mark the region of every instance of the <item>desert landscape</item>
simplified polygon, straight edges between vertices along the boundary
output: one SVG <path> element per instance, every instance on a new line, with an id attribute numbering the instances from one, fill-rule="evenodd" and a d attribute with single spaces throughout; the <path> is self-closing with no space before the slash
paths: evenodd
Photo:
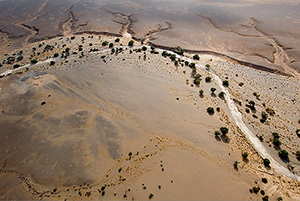
<path id="1" fill-rule="evenodd" d="M 215 2 L 203 1 L 115 1 L 95 0 L 91 1 L 3 0 L 0 4 L 0 59 L 1 63 L 0 72 L 0 200 L 7 200 L 279 200 L 300 200 L 300 98 L 299 33 L 299 2 L 291 1 L 221 1 Z"/>

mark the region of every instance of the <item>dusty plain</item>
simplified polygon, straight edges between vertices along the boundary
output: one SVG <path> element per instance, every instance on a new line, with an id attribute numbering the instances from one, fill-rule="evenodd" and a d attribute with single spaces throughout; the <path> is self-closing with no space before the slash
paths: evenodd
<path id="1" fill-rule="evenodd" d="M 264 4 L 259 7 L 255 1 L 244 4 L 221 2 L 217 5 L 203 1 L 194 7 L 194 1 L 188 1 L 185 8 L 182 4 L 166 1 L 152 3 L 127 1 L 123 2 L 113 1 L 36 1 L 0 1 L 0 9 L 10 7 L 1 13 L 1 50 L 0 61 L 13 57 L 24 56 L 21 60 L 2 64 L 0 75 L 12 69 L 10 75 L 0 77 L 0 200 L 33 200 L 37 199 L 56 200 L 260 200 L 267 195 L 270 200 L 276 200 L 281 197 L 285 200 L 300 200 L 300 182 L 278 173 L 272 166 L 265 166 L 262 158 L 235 122 L 226 99 L 219 96 L 222 89 L 214 78 L 206 82 L 207 77 L 214 75 L 229 82 L 226 91 L 235 102 L 247 127 L 258 137 L 263 137 L 262 144 L 275 160 L 299 178 L 300 174 L 300 164 L 296 154 L 300 149 L 300 139 L 296 132 L 300 125 L 300 90 L 298 51 L 296 44 L 300 31 L 294 26 L 285 29 L 285 35 L 269 28 L 271 22 L 258 20 L 258 15 L 250 14 L 247 18 L 231 16 L 228 24 L 219 20 L 225 18 L 213 16 L 218 6 L 229 12 L 237 5 L 241 10 L 255 6 L 262 10 L 267 4 L 269 9 L 276 9 L 283 4 L 291 16 L 293 10 L 300 7 L 289 2 Z M 162 56 L 163 49 L 177 51 L 183 48 L 185 58 L 179 56 L 173 61 L 167 56 Z M 195 61 L 197 74 L 201 74 L 200 84 L 194 84 L 195 74 L 185 61 Z M 278 155 L 278 151 L 283 149 L 289 152 L 289 159 L 283 160 Z M 280 145 L 275 147 L 273 140 L 273 132 L 279 133 Z M 227 127 L 230 131 L 225 135 L 214 134 L 222 127 Z M 268 117 L 262 124 L 261 113 L 268 110 Z M 204 30 L 203 35 L 191 34 L 198 29 Z M 207 107 L 214 107 L 214 114 L 207 114 Z M 255 109 L 248 110 L 251 99 L 255 104 Z M 258 194 L 249 191 L 254 187 L 260 187 Z M 293 41 L 293 48 L 281 45 Z M 239 20 L 244 20 L 242 26 L 235 27 Z M 200 60 L 192 60 L 195 54 L 200 55 Z M 9 21 L 12 15 L 21 20 Z M 127 46 L 130 40 L 134 41 L 133 47 Z M 246 36 L 241 37 L 241 31 L 247 31 Z M 297 23 L 298 18 L 294 17 L 291 23 Z M 242 153 L 247 153 L 248 157 L 242 157 Z M 36 58 L 37 64 L 30 64 Z M 201 19 L 197 28 L 197 19 Z M 149 45 L 156 47 L 152 51 Z M 114 47 L 107 47 L 112 42 Z M 203 89 L 203 95 L 198 93 Z"/>

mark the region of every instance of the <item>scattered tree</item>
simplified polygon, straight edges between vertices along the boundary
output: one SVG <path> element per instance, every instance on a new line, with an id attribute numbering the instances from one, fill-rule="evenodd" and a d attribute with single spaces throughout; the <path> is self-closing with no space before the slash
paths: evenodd
<path id="1" fill-rule="evenodd" d="M 194 60 L 199 60 L 200 59 L 199 55 L 195 54 L 193 57 Z"/>
<path id="2" fill-rule="evenodd" d="M 102 46 L 105 46 L 109 44 L 107 43 L 109 42 L 105 41 L 103 43 L 102 41 Z"/>
<path id="3" fill-rule="evenodd" d="M 146 45 L 145 47 L 144 45 L 142 48 L 143 51 L 146 51 L 147 49 Z"/>
<path id="4" fill-rule="evenodd" d="M 55 61 L 50 61 L 50 66 L 54 65 L 55 63 Z"/>
<path id="5" fill-rule="evenodd" d="M 206 64 L 206 67 L 209 68 L 210 66 L 210 64 Z"/>
<path id="6" fill-rule="evenodd" d="M 278 153 L 279 157 L 283 159 L 288 159 L 288 157 L 289 153 L 285 150 L 280 150 Z"/>
<path id="7" fill-rule="evenodd" d="M 270 160 L 266 158 L 263 160 L 265 166 L 268 167 L 270 166 Z"/>
<path id="8" fill-rule="evenodd" d="M 128 46 L 132 47 L 134 43 L 133 39 L 132 41 L 131 39 L 128 43 Z"/>
<path id="9" fill-rule="evenodd" d="M 218 96 L 219 98 L 224 99 L 225 99 L 225 95 L 224 97 L 225 93 L 223 91 L 219 93 Z"/>
<path id="10" fill-rule="evenodd" d="M 270 198 L 266 195 L 267 196 L 262 197 L 262 200 L 264 201 L 268 201 L 269 199 Z"/>
<path id="11" fill-rule="evenodd" d="M 222 134 L 218 131 L 215 131 L 215 136 L 218 136 Z"/>
<path id="12" fill-rule="evenodd" d="M 112 48 L 114 44 L 112 43 L 110 43 L 109 46 L 109 48 Z"/>
<path id="13" fill-rule="evenodd" d="M 210 90 L 213 94 L 216 90 L 216 88 L 211 88 Z"/>
<path id="14" fill-rule="evenodd" d="M 223 135 L 226 135 L 228 132 L 229 131 L 227 127 L 221 127 L 220 130 Z"/>
<path id="15" fill-rule="evenodd" d="M 242 156 L 245 160 L 246 158 L 247 160 L 248 154 L 247 152 L 243 152 L 242 155 Z"/>
<path id="16" fill-rule="evenodd" d="M 212 114 L 214 114 L 214 108 L 210 107 L 207 108 L 207 113 Z"/>
<path id="17" fill-rule="evenodd" d="M 212 77 L 211 79 L 211 77 L 206 77 L 205 80 L 205 82 L 211 82 Z"/>
<path id="18" fill-rule="evenodd" d="M 235 161 L 234 164 L 234 168 L 237 169 L 238 167 L 238 161 Z"/>
<path id="19" fill-rule="evenodd" d="M 36 64 L 38 61 L 36 59 L 32 59 L 34 60 L 31 60 L 31 64 Z"/>
<path id="20" fill-rule="evenodd" d="M 175 54 L 171 54 L 170 57 L 170 58 L 173 62 L 174 60 L 175 62 L 176 56 Z"/>
<path id="21" fill-rule="evenodd" d="M 222 82 L 224 86 L 228 87 L 229 85 L 229 84 L 228 80 L 223 80 Z"/>
<path id="22" fill-rule="evenodd" d="M 299 161 L 300 159 L 300 151 L 297 151 L 296 153 L 296 157 Z"/>
<path id="23" fill-rule="evenodd" d="M 150 192 L 149 199 L 152 199 L 154 195 L 151 193 Z"/>
<path id="24" fill-rule="evenodd" d="M 265 183 L 267 183 L 267 181 L 268 183 L 267 178 L 262 178 L 262 182 Z"/>
<path id="25" fill-rule="evenodd" d="M 120 40 L 121 39 L 117 38 L 116 37 L 115 42 L 119 42 Z"/>
<path id="26" fill-rule="evenodd" d="M 200 90 L 199 91 L 199 95 L 202 96 L 204 92 L 202 89 Z"/>

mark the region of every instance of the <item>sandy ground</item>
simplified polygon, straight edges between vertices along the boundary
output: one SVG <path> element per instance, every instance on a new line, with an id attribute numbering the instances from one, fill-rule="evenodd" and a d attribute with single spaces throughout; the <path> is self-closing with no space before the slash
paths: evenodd
<path id="1" fill-rule="evenodd" d="M 56 52 L 60 52 L 67 47 L 78 54 L 72 54 L 66 60 L 58 58 L 53 66 L 46 64 L 30 66 L 29 70 L 23 69 L 0 79 L 1 143 L 1 154 L 0 161 L 2 182 L 1 199 L 50 199 L 145 200 L 151 199 L 156 200 L 261 200 L 262 195 L 248 192 L 251 187 L 258 186 L 273 200 L 280 196 L 287 200 L 299 200 L 299 183 L 279 175 L 271 168 L 265 168 L 261 158 L 233 122 L 226 102 L 217 97 L 220 89 L 214 81 L 207 83 L 203 79 L 210 75 L 204 68 L 196 71 L 203 76 L 199 87 L 192 86 L 191 69 L 182 62 L 176 67 L 170 59 L 151 53 L 149 46 L 146 52 L 136 52 L 134 48 L 123 47 L 124 51 L 113 55 L 109 48 L 100 46 L 103 41 L 112 42 L 116 45 L 127 44 L 130 38 L 124 36 L 119 43 L 114 43 L 115 37 L 95 36 L 81 35 L 72 40 L 66 38 L 49 40 L 40 48 L 34 43 L 24 51 L 24 64 L 29 63 L 33 47 L 37 47 L 37 51 L 41 52 L 46 44 L 55 45 L 54 50 L 35 57 L 39 62 L 48 59 Z M 295 167 L 294 171 L 299 174 L 299 163 L 293 153 L 299 149 L 299 138 L 294 134 L 298 125 L 299 113 L 298 102 L 299 81 L 295 79 L 258 71 L 233 64 L 215 57 L 200 55 L 200 60 L 203 64 L 210 63 L 211 69 L 223 79 L 228 78 L 230 84 L 228 88 L 233 97 L 242 102 L 242 106 L 238 106 L 246 122 L 254 132 L 264 134 L 264 144 L 273 154 L 280 161 L 274 148 L 268 146 L 272 130 L 276 130 L 280 134 L 281 146 L 290 152 L 290 164 Z M 246 99 L 253 99 L 257 104 L 257 113 L 263 109 L 262 102 L 275 110 L 276 115 L 263 124 L 259 123 L 245 112 Z M 214 132 L 224 125 L 229 128 L 228 136 L 216 137 Z M 220 111 L 210 116 L 205 109 L 210 106 L 215 108 L 220 107 Z M 79 44 L 83 45 L 84 57 L 79 59 Z M 244 151 L 248 153 L 248 160 L 243 160 L 241 155 Z M 254 99 L 253 90 L 260 94 L 259 100 Z M 216 96 L 210 92 L 211 86 L 216 88 Z M 204 89 L 204 97 L 199 96 L 199 89 Z M 285 97 L 293 100 L 285 100 L 286 104 L 279 104 Z M 100 51 L 87 53 L 92 48 L 96 48 Z M 233 167 L 235 160 L 239 162 L 237 169 Z M 267 178 L 268 183 L 262 183 L 261 178 Z M 243 87 L 238 86 L 238 82 L 245 82 Z M 273 88 L 274 94 L 270 93 L 268 88 Z M 275 80 L 281 80 L 276 85 Z M 83 44 L 81 36 L 85 38 Z M 5 66 L 2 71 L 8 70 Z"/>

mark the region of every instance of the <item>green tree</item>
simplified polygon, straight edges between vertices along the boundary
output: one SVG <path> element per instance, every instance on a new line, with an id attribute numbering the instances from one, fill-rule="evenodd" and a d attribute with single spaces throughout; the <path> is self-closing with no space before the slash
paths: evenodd
<path id="1" fill-rule="evenodd" d="M 170 57 L 170 58 L 173 62 L 174 60 L 175 62 L 176 56 L 175 54 L 171 54 Z"/>
<path id="2" fill-rule="evenodd" d="M 243 152 L 242 155 L 242 156 L 245 160 L 246 158 L 247 160 L 248 154 L 247 152 Z"/>
<path id="3" fill-rule="evenodd" d="M 211 77 L 206 77 L 205 80 L 205 82 L 211 82 L 212 77 L 211 79 Z"/>
<path id="4" fill-rule="evenodd" d="M 210 90 L 213 94 L 216 90 L 216 88 L 211 88 Z"/>
<path id="5" fill-rule="evenodd" d="M 55 61 L 50 61 L 50 65 L 54 65 L 55 63 Z"/>
<path id="6" fill-rule="evenodd" d="M 270 160 L 266 158 L 263 160 L 264 165 L 267 167 L 271 166 L 270 165 Z"/>
<path id="7" fill-rule="evenodd" d="M 115 44 L 111 43 L 109 44 L 109 48 L 112 48 L 114 45 Z"/>
<path id="8" fill-rule="evenodd" d="M 279 157 L 283 159 L 288 159 L 288 157 L 289 153 L 285 150 L 280 150 L 278 153 Z"/>
<path id="9" fill-rule="evenodd" d="M 146 51 L 147 49 L 146 45 L 145 47 L 144 45 L 142 48 L 143 51 Z"/>
<path id="10" fill-rule="evenodd" d="M 200 58 L 198 54 L 195 54 L 193 57 L 194 60 L 199 60 Z"/>
<path id="11" fill-rule="evenodd" d="M 115 42 L 119 42 L 120 40 L 121 39 L 117 38 L 116 37 Z"/>
<path id="12" fill-rule="evenodd" d="M 36 64 L 38 61 L 36 59 L 32 59 L 34 60 L 31 60 L 31 64 Z"/>
<path id="13" fill-rule="evenodd" d="M 131 39 L 128 43 L 128 46 L 132 47 L 134 43 L 133 39 L 132 41 Z"/>
<path id="14" fill-rule="evenodd" d="M 225 93 L 223 91 L 219 93 L 218 96 L 219 98 L 224 99 L 225 99 Z"/>
<path id="15" fill-rule="evenodd" d="M 212 114 L 214 114 L 214 108 L 210 107 L 207 108 L 207 113 Z"/>
<path id="16" fill-rule="evenodd" d="M 204 92 L 202 89 L 200 90 L 199 91 L 200 96 L 202 96 Z"/>
<path id="17" fill-rule="evenodd" d="M 229 131 L 227 127 L 221 127 L 220 130 L 223 135 L 226 135 L 228 132 Z"/>
<path id="18" fill-rule="evenodd" d="M 229 84 L 228 80 L 223 80 L 222 82 L 224 86 L 228 87 L 229 85 Z"/>

